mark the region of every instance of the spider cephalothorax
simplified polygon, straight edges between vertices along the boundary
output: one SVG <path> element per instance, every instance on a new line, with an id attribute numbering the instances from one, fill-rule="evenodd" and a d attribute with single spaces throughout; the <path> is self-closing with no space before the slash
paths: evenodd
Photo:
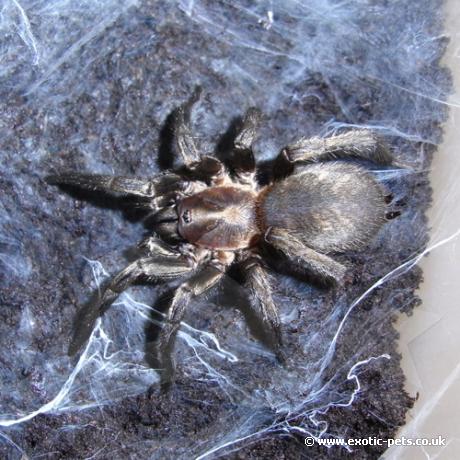
<path id="1" fill-rule="evenodd" d="M 184 277 L 184 281 L 174 293 L 168 313 L 156 343 L 157 363 L 170 374 L 174 368 L 172 357 L 174 341 L 187 306 L 192 297 L 202 294 L 220 281 L 231 264 L 237 263 L 243 268 L 252 313 L 259 319 L 262 330 L 272 338 L 277 354 L 281 356 L 281 327 L 277 309 L 272 299 L 263 247 L 270 246 L 286 260 L 315 277 L 328 282 L 340 282 L 346 270 L 345 266 L 334 259 L 331 253 L 361 248 L 368 243 L 385 221 L 387 211 L 384 190 L 364 167 L 343 160 L 350 158 L 390 165 L 392 158 L 382 143 L 369 130 L 354 130 L 327 138 L 303 139 L 282 149 L 276 165 L 286 172 L 264 187 L 256 181 L 256 168 L 252 147 L 260 117 L 256 109 L 248 110 L 234 141 L 232 163 L 230 171 L 216 158 L 199 154 L 190 130 L 190 110 L 201 94 L 198 88 L 189 101 L 177 110 L 174 120 L 175 146 L 183 161 L 182 168 L 150 178 L 140 179 L 71 173 L 48 176 L 48 183 L 72 185 L 95 191 L 133 196 L 153 214 L 153 234 L 140 245 L 146 254 L 122 270 L 107 284 L 99 302 L 78 326 L 69 350 L 73 354 L 88 338 L 95 318 L 103 314 L 120 293 L 139 280 L 156 281 Z"/>

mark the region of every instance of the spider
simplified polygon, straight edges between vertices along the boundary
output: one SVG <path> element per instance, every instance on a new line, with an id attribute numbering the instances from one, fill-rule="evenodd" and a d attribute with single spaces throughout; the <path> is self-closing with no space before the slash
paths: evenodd
<path id="1" fill-rule="evenodd" d="M 283 361 L 281 325 L 278 310 L 272 298 L 269 274 L 269 257 L 265 257 L 267 247 L 293 267 L 329 284 L 341 283 L 347 267 L 335 259 L 333 254 L 362 248 L 373 238 L 390 215 L 385 190 L 363 166 L 346 160 L 351 158 L 385 165 L 394 164 L 392 157 L 383 143 L 370 130 L 356 129 L 326 138 L 304 138 L 282 149 L 275 163 L 276 174 L 266 186 L 259 183 L 256 176 L 256 164 L 252 148 L 262 114 L 255 108 L 249 109 L 243 118 L 233 142 L 230 168 L 212 155 L 201 155 L 192 135 L 190 121 L 192 108 L 200 98 L 201 88 L 197 87 L 190 98 L 174 112 L 173 122 L 174 146 L 183 163 L 179 168 L 146 179 L 94 174 L 64 173 L 46 177 L 49 184 L 68 185 L 102 193 L 134 198 L 152 215 L 153 233 L 139 245 L 144 255 L 119 272 L 108 282 L 90 313 L 78 321 L 69 350 L 71 356 L 88 340 L 96 318 L 104 313 L 121 293 L 134 283 L 141 281 L 153 282 L 183 279 L 173 294 L 167 315 L 157 338 L 154 352 L 160 368 L 171 377 L 174 372 L 174 342 L 188 305 L 192 298 L 202 295 L 222 280 L 231 265 L 238 264 L 244 274 L 251 312 L 258 320 L 261 329 L 271 339 L 276 356 Z"/>

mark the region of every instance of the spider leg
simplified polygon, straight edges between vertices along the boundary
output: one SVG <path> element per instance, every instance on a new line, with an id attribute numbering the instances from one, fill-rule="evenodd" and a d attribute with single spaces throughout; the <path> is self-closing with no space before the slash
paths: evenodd
<path id="1" fill-rule="evenodd" d="M 187 189 L 190 183 L 174 173 L 169 173 L 161 174 L 150 179 L 142 179 L 119 176 L 115 176 L 95 174 L 87 174 L 71 172 L 47 176 L 46 180 L 49 184 L 56 185 L 68 185 L 91 191 L 124 195 L 132 195 L 144 199 L 149 200 L 151 207 L 155 208 L 160 206 L 161 198 Z M 156 206 L 155 200 L 159 201 L 158 206 Z"/>
<path id="2" fill-rule="evenodd" d="M 297 265 L 302 267 L 316 276 L 322 281 L 327 282 L 340 283 L 346 271 L 346 267 L 329 256 L 319 252 L 307 246 L 301 241 L 287 231 L 277 228 L 271 228 L 267 233 L 265 237 L 266 241 L 280 251 L 292 262 Z"/>
<path id="3" fill-rule="evenodd" d="M 168 244 L 165 242 L 158 236 L 154 234 L 154 235 L 144 239 L 139 243 L 137 247 L 142 250 L 146 251 L 148 255 L 153 256 L 153 255 L 161 257 L 176 259 L 182 257 L 182 253 L 174 249 Z"/>
<path id="4" fill-rule="evenodd" d="M 286 361 L 281 348 L 282 346 L 282 339 L 281 324 L 278 313 L 278 310 L 272 298 L 270 285 L 267 272 L 257 259 L 249 259 L 243 266 L 246 276 L 245 287 L 249 290 L 248 294 L 251 310 L 255 317 L 261 324 L 264 332 L 268 333 L 275 347 L 275 351 L 279 361 Z"/>
<path id="5" fill-rule="evenodd" d="M 184 174 L 192 180 L 197 180 L 211 184 L 218 184 L 224 180 L 225 172 L 224 165 L 217 159 L 212 156 L 206 155 L 200 155 L 193 136 L 190 121 L 192 108 L 199 100 L 201 96 L 202 90 L 201 86 L 196 86 L 193 93 L 187 102 L 182 105 L 175 111 L 173 124 L 174 134 L 174 144 L 176 152 L 180 155 L 186 167 Z"/>
<path id="6" fill-rule="evenodd" d="M 168 313 L 167 318 L 163 324 L 162 328 L 156 341 L 152 346 L 152 350 L 148 359 L 155 363 L 154 367 L 159 367 L 162 371 L 162 379 L 163 383 L 169 383 L 174 379 L 175 366 L 174 355 L 173 355 L 175 340 L 187 307 L 192 298 L 202 294 L 208 290 L 221 280 L 224 274 L 223 270 L 210 265 L 205 266 L 178 287 L 173 296 Z"/>
<path id="7" fill-rule="evenodd" d="M 97 191 L 117 193 L 132 195 L 149 198 L 154 197 L 154 189 L 151 181 L 120 176 L 114 176 L 94 174 L 71 173 L 65 173 L 47 176 L 46 181 L 52 185 L 69 185 L 92 191 Z"/>
<path id="8" fill-rule="evenodd" d="M 369 130 L 363 129 L 355 129 L 345 133 L 325 138 L 318 137 L 306 138 L 301 139 L 295 143 L 287 146 L 281 151 L 280 156 L 286 161 L 290 163 L 303 162 L 317 162 L 353 158 L 371 161 L 378 164 L 387 165 L 395 164 L 394 160 L 392 156 L 384 143 L 376 134 Z"/>
<path id="9" fill-rule="evenodd" d="M 202 90 L 201 86 L 197 86 L 189 99 L 176 110 L 174 114 L 174 142 L 177 153 L 179 153 L 185 165 L 189 165 L 200 160 L 200 156 L 192 134 L 190 123 L 191 112 L 194 106 L 199 100 L 201 96 Z"/>
<path id="10" fill-rule="evenodd" d="M 256 168 L 256 164 L 252 148 L 252 146 L 256 137 L 261 118 L 261 112 L 255 108 L 249 108 L 244 117 L 242 126 L 240 127 L 239 131 L 234 140 L 234 147 L 232 159 L 232 167 L 238 180 L 243 183 L 250 183 L 254 177 Z"/>
<path id="11" fill-rule="evenodd" d="M 244 150 L 251 149 L 257 133 L 262 115 L 259 109 L 252 107 L 247 110 L 247 111 L 244 117 L 242 125 L 238 133 L 235 138 L 234 143 L 235 149 L 240 150 Z"/>
<path id="12" fill-rule="evenodd" d="M 200 161 L 189 164 L 184 174 L 192 180 L 200 181 L 209 185 L 218 185 L 224 182 L 227 175 L 224 165 L 221 161 L 212 156 L 205 155 L 201 157 Z"/>
<path id="13" fill-rule="evenodd" d="M 150 281 L 164 280 L 180 277 L 192 271 L 194 267 L 190 260 L 184 257 L 175 260 L 170 257 L 162 257 L 154 254 L 154 256 L 142 258 L 132 263 L 118 273 L 106 286 L 97 302 L 91 302 L 84 307 L 78 315 L 74 332 L 74 335 L 69 347 L 68 355 L 74 355 L 87 340 L 90 336 L 97 318 L 105 313 L 113 302 L 118 298 L 121 293 L 134 283 L 142 279 Z"/>

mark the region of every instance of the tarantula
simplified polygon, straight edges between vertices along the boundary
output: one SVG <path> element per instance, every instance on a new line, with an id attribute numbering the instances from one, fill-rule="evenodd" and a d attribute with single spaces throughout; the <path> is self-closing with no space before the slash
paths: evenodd
<path id="1" fill-rule="evenodd" d="M 347 268 L 330 254 L 360 248 L 367 244 L 389 217 L 385 191 L 364 167 L 344 160 L 351 158 L 387 165 L 393 162 L 392 157 L 381 141 L 371 131 L 360 129 L 326 138 L 304 138 L 282 149 L 275 164 L 278 175 L 267 185 L 259 185 L 256 176 L 256 165 L 252 148 L 261 116 L 257 108 L 248 110 L 234 139 L 230 168 L 213 156 L 200 154 L 191 132 L 190 121 L 191 110 L 200 97 L 201 89 L 197 88 L 189 100 L 174 112 L 174 146 L 184 162 L 181 168 L 146 179 L 75 173 L 66 173 L 48 176 L 47 183 L 74 186 L 93 191 L 135 197 L 153 216 L 153 234 L 139 245 L 146 254 L 119 272 L 106 286 L 93 310 L 78 322 L 68 353 L 74 354 L 88 338 L 96 318 L 104 313 L 122 292 L 135 282 L 168 280 L 184 277 L 172 298 L 167 316 L 157 338 L 155 352 L 159 367 L 172 376 L 174 369 L 173 346 L 182 318 L 191 299 L 204 293 L 219 282 L 232 264 L 239 264 L 244 273 L 251 311 L 259 321 L 262 329 L 271 339 L 278 357 L 282 359 L 282 336 L 279 315 L 272 298 L 263 247 L 270 246 L 276 254 L 300 269 L 326 282 L 339 283 Z"/>

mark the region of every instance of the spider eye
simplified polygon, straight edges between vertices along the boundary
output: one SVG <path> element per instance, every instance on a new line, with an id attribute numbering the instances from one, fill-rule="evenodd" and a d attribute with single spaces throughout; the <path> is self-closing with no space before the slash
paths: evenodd
<path id="1" fill-rule="evenodd" d="M 182 214 L 182 220 L 187 224 L 189 224 L 191 221 L 191 214 L 189 210 L 185 210 Z"/>

